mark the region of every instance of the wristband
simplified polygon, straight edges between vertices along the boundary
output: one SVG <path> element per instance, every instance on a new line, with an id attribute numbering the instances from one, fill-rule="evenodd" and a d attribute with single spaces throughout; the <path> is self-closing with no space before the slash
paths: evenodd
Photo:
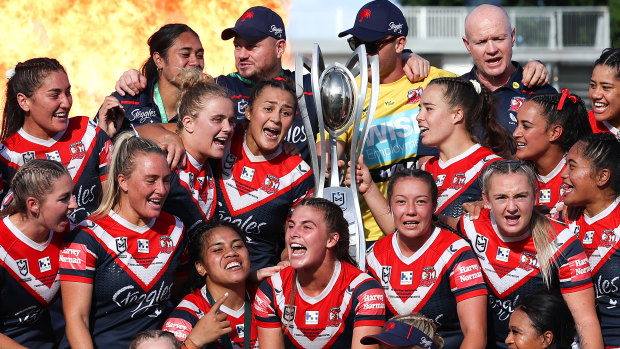
<path id="1" fill-rule="evenodd" d="M 188 336 L 184 342 L 182 342 L 182 348 L 189 349 L 200 349 Z"/>

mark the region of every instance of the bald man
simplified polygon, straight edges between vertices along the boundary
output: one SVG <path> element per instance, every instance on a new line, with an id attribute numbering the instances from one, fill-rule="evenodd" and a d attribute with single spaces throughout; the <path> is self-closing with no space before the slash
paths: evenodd
<path id="1" fill-rule="evenodd" d="M 465 21 L 465 35 L 462 39 L 474 62 L 474 66 L 470 72 L 463 75 L 466 79 L 479 81 L 491 90 L 497 98 L 497 108 L 496 113 L 498 120 L 510 133 L 514 132 L 517 125 L 516 113 L 528 95 L 533 94 L 558 92 L 546 82 L 540 86 L 531 86 L 540 78 L 547 82 L 548 77 L 546 69 L 541 69 L 539 62 L 530 62 L 524 70 L 519 63 L 512 61 L 512 50 L 515 40 L 515 28 L 511 26 L 509 19 L 504 9 L 500 7 L 485 4 L 477 7 L 468 14 Z M 524 76 L 528 77 L 524 81 Z"/>

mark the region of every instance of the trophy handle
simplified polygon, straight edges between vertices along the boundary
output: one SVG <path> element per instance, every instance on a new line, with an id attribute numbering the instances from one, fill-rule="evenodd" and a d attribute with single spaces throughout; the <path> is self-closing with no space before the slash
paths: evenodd
<path id="1" fill-rule="evenodd" d="M 365 120 L 361 135 L 358 145 L 356 155 L 356 160 L 360 156 L 369 132 L 370 126 L 375 114 L 378 102 L 379 96 L 380 81 L 379 68 L 379 59 L 378 55 L 374 55 L 370 57 L 369 62 L 371 73 L 371 98 L 370 98 Z"/>
<path id="2" fill-rule="evenodd" d="M 325 162 L 325 154 L 327 154 L 325 134 L 325 127 L 323 119 L 323 113 L 321 105 L 320 86 L 319 74 L 325 69 L 325 65 L 319 45 L 316 42 L 313 49 L 311 73 L 311 82 L 318 124 L 319 136 L 319 141 L 321 152 L 321 159 L 318 167 L 320 171 L 318 180 L 315 184 L 315 196 L 319 197 L 323 197 L 323 191 L 325 187 L 325 178 L 327 165 Z"/>

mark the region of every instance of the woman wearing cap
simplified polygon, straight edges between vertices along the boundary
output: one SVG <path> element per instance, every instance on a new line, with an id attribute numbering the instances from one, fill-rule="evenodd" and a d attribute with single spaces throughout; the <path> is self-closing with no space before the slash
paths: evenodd
<path id="1" fill-rule="evenodd" d="M 381 333 L 364 337 L 361 341 L 362 344 L 367 345 L 379 344 L 381 349 L 386 348 L 417 349 L 415 348 L 443 349 L 444 341 L 437 331 L 434 322 L 423 315 L 416 313 L 407 315 L 399 315 L 391 318 L 383 328 Z"/>

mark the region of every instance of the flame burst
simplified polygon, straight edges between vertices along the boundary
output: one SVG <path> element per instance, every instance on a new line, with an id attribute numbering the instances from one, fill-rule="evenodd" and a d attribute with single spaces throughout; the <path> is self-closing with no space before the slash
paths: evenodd
<path id="1" fill-rule="evenodd" d="M 198 33 L 205 51 L 205 71 L 213 76 L 234 71 L 234 62 L 232 41 L 222 41 L 220 35 L 222 30 L 233 26 L 238 17 L 249 7 L 261 5 L 271 8 L 283 17 L 286 25 L 286 12 L 290 0 L 238 0 L 232 1 L 210 0 L 122 0 L 104 1 L 82 0 L 55 0 L 39 1 L 5 0 L 0 3 L 0 11 L 3 15 L 0 30 L 3 34 L 2 54 L 0 58 L 0 71 L 5 72 L 19 62 L 36 57 L 54 57 L 66 68 L 71 83 L 74 100 L 72 115 L 95 115 L 104 97 L 113 91 L 116 80 L 127 69 L 140 67 L 148 57 L 149 51 L 146 42 L 150 35 L 166 23 L 185 23 Z M 0 102 L 4 105 L 7 78 L 3 77 L 3 91 Z"/>

